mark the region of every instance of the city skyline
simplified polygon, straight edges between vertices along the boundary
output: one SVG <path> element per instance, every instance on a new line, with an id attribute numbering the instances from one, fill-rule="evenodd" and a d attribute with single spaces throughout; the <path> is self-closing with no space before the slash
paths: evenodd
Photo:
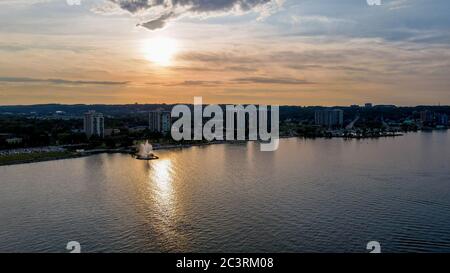
<path id="1" fill-rule="evenodd" d="M 301 260 L 321 265 L 303 254 L 356 254 L 360 258 L 387 253 L 450 253 L 450 19 L 450 0 L 0 0 L 0 248 L 0 253 L 104 253 L 138 253 L 147 266 L 180 271 L 233 272 L 285 272 L 302 266 Z M 339 259 L 347 268 L 350 263 L 335 255 L 331 255 L 333 268 Z"/>
<path id="2" fill-rule="evenodd" d="M 221 1 L 222 4 L 203 6 L 201 1 L 179 1 L 179 5 L 154 5 L 147 1 L 141 1 L 125 6 L 126 1 L 81 1 L 81 5 L 68 5 L 68 1 L 50 0 L 21 1 L 9 0 L 0 2 L 0 34 L 3 38 L 0 44 L 0 105 L 21 105 L 54 103 L 75 104 L 190 103 L 194 96 L 203 96 L 205 103 L 224 104 L 244 104 L 313 105 L 334 106 L 370 102 L 377 104 L 393 104 L 401 106 L 450 104 L 448 93 L 450 65 L 448 1 L 397 0 L 386 1 L 380 6 L 368 6 L 365 0 L 323 1 L 262 0 L 258 1 Z"/>

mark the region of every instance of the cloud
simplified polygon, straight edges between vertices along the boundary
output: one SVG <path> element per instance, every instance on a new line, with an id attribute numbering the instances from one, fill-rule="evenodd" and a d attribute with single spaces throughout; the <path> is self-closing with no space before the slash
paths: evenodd
<path id="1" fill-rule="evenodd" d="M 74 80 L 76 81 L 61 79 L 38 79 L 34 78 L 18 77 L 0 77 L 0 82 L 17 83 L 44 83 L 57 84 L 78 85 L 124 85 L 130 83 L 128 82 L 105 81 L 90 81 Z"/>
<path id="2" fill-rule="evenodd" d="M 375 73 L 375 71 L 365 67 L 338 65 L 329 65 L 309 64 L 302 65 L 300 64 L 296 64 L 292 65 L 288 65 L 287 67 L 291 69 L 296 70 L 302 71 L 314 69 L 323 71 L 326 70 L 342 71 L 351 72 L 366 72 L 370 73 L 371 72 Z"/>
<path id="3" fill-rule="evenodd" d="M 93 51 L 96 49 L 94 47 L 82 46 L 75 46 L 53 45 L 49 45 L 41 44 L 41 45 L 36 43 L 32 44 L 17 44 L 11 43 L 13 44 L 0 43 L 0 51 L 13 52 L 25 51 L 30 50 L 38 50 L 42 51 L 46 50 L 54 52 L 57 51 L 68 51 L 76 53 L 91 51 Z"/>
<path id="4" fill-rule="evenodd" d="M 137 25 L 152 30 L 163 28 L 171 20 L 181 16 L 214 16 L 226 14 L 240 14 L 252 11 L 258 12 L 262 16 L 266 16 L 273 12 L 283 4 L 284 0 L 222 0 L 218 1 L 204 0 L 108 0 L 118 8 L 127 12 L 144 17 L 152 17 L 145 22 Z M 101 12 L 101 8 L 96 10 Z"/>
<path id="5" fill-rule="evenodd" d="M 251 55 L 247 55 L 240 52 L 238 54 L 234 52 L 208 52 L 192 51 L 190 52 L 186 52 L 178 55 L 178 59 L 180 60 L 192 62 L 209 63 L 216 65 L 219 64 L 229 64 L 232 66 L 236 66 L 236 64 L 253 64 L 261 62 L 258 55 L 255 56 Z"/>
<path id="6" fill-rule="evenodd" d="M 315 84 L 309 81 L 300 79 L 293 78 L 289 78 L 265 77 L 243 77 L 241 78 L 237 78 L 226 81 L 201 80 L 189 80 L 178 82 L 169 83 L 155 82 L 146 82 L 147 85 L 172 86 L 180 86 L 189 87 L 194 86 L 211 87 L 224 86 L 230 84 L 267 84 L 290 85 L 304 85 Z"/>
<path id="7" fill-rule="evenodd" d="M 2 0 L 4 1 L 0 1 L 0 5 L 20 5 L 31 5 L 39 3 L 44 3 L 52 1 L 50 0 Z"/>
<path id="8" fill-rule="evenodd" d="M 315 83 L 311 82 L 305 80 L 292 78 L 278 78 L 258 77 L 243 77 L 245 78 L 241 78 L 233 79 L 233 82 L 239 83 L 243 83 L 247 84 L 251 83 L 260 84 L 276 84 L 295 85 L 301 85 L 313 84 Z"/>
<path id="9" fill-rule="evenodd" d="M 228 66 L 224 67 L 218 66 L 210 67 L 198 66 L 192 65 L 194 66 L 181 66 L 169 68 L 174 71 L 189 72 L 257 72 L 259 68 L 253 67 L 249 67 L 237 65 L 235 66 Z"/>
<path id="10" fill-rule="evenodd" d="M 172 86 L 203 86 L 210 87 L 220 85 L 224 83 L 220 81 L 211 81 L 193 80 L 188 80 L 180 83 L 173 84 Z"/>
<path id="11" fill-rule="evenodd" d="M 145 84 L 149 85 L 168 86 L 188 86 L 186 87 L 194 86 L 213 87 L 223 84 L 225 83 L 221 81 L 215 81 L 195 80 L 186 80 L 186 81 L 170 83 L 154 82 L 148 82 Z"/>
<path id="12" fill-rule="evenodd" d="M 320 39 L 324 36 L 328 39 L 367 38 L 380 38 L 388 42 L 408 41 L 418 43 L 448 43 L 450 35 L 448 31 L 450 24 L 448 17 L 449 1 L 445 0 L 426 1 L 422 0 L 382 0 L 382 6 L 368 6 L 365 0 L 341 0 L 337 1 L 325 0 L 301 1 L 301 4 L 295 3 L 300 1 L 289 1 L 285 6 L 285 10 L 271 17 L 271 22 L 275 20 L 281 27 L 279 33 L 289 36 L 310 37 L 314 36 Z M 426 34 L 432 36 L 424 40 L 419 37 L 430 31 L 439 32 Z"/>
<path id="13" fill-rule="evenodd" d="M 172 12 L 170 12 L 170 13 L 162 15 L 158 18 L 150 21 L 139 24 L 136 26 L 141 26 L 146 28 L 150 30 L 156 30 L 164 27 L 167 23 L 167 21 L 177 16 Z"/>

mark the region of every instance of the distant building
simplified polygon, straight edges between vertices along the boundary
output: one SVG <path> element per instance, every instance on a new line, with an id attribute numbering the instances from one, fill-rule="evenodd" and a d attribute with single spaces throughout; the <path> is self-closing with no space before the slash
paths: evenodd
<path id="1" fill-rule="evenodd" d="M 106 136 L 110 136 L 117 135 L 121 133 L 121 130 L 119 129 L 105 129 L 104 131 L 104 135 Z"/>
<path id="2" fill-rule="evenodd" d="M 343 114 L 344 114 L 343 110 L 337 109 L 333 109 L 329 110 L 325 110 L 317 111 L 315 113 L 315 124 L 318 125 L 331 128 L 332 127 L 342 127 L 343 125 Z"/>
<path id="3" fill-rule="evenodd" d="M 12 136 L 14 135 L 7 133 L 0 133 L 0 139 L 4 140 L 5 139 L 14 137 Z"/>
<path id="4" fill-rule="evenodd" d="M 356 105 L 352 105 L 349 107 L 354 108 L 359 108 L 361 106 L 354 104 Z"/>
<path id="5" fill-rule="evenodd" d="M 165 133 L 169 133 L 171 130 L 172 125 L 171 112 L 167 111 L 153 111 L 149 113 L 149 127 L 150 131 L 154 132 Z"/>
<path id="6" fill-rule="evenodd" d="M 421 111 L 420 114 L 420 119 L 422 122 L 423 123 L 429 123 L 433 122 L 434 116 L 433 112 L 426 110 L 425 111 Z"/>
<path id="7" fill-rule="evenodd" d="M 371 103 L 365 103 L 365 108 L 372 108 L 373 106 L 373 104 Z"/>
<path id="8" fill-rule="evenodd" d="M 389 109 L 394 109 L 398 107 L 395 105 L 377 105 L 374 107 L 378 108 Z"/>
<path id="9" fill-rule="evenodd" d="M 447 126 L 449 122 L 449 120 L 448 115 L 444 114 L 439 114 L 438 117 L 438 124 L 441 125 Z"/>
<path id="10" fill-rule="evenodd" d="M 104 131 L 104 118 L 103 114 L 95 112 L 96 111 L 90 111 L 84 114 L 84 131 L 87 137 L 89 138 L 93 136 L 97 136 L 103 138 L 105 134 Z"/>
<path id="11" fill-rule="evenodd" d="M 19 144 L 23 142 L 23 139 L 21 138 L 9 138 L 5 140 L 7 142 L 5 143 L 12 144 Z"/>
<path id="12" fill-rule="evenodd" d="M 128 128 L 129 132 L 132 133 L 137 133 L 142 132 L 148 129 L 148 126 L 138 126 L 134 127 Z"/>

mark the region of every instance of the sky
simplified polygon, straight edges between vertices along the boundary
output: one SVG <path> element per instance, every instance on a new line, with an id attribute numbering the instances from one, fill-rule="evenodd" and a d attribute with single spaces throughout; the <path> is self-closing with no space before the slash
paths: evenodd
<path id="1" fill-rule="evenodd" d="M 407 105 L 450 105 L 450 0 L 381 0 L 381 5 L 368 5 L 367 0 L 119 0 L 0 0 L 0 105 L 60 103 L 68 104 L 193 103 L 195 96 L 202 96 L 204 103 L 344 106 L 363 103 Z"/>

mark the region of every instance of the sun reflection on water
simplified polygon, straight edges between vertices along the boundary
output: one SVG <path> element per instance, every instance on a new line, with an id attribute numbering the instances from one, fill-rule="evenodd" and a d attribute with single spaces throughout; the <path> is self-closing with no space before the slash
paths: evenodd
<path id="1" fill-rule="evenodd" d="M 157 160 L 151 162 L 151 167 L 149 173 L 150 182 L 154 183 L 154 190 L 158 194 L 158 198 L 157 202 L 162 205 L 170 206 L 173 200 L 173 191 L 172 184 L 173 180 L 172 169 L 172 162 L 168 158 L 164 160 Z M 173 208 L 165 208 L 170 210 Z"/>
<path id="2" fill-rule="evenodd" d="M 174 188 L 174 179 L 175 175 L 174 164 L 171 159 L 161 159 L 149 162 L 148 179 L 148 186 L 154 210 L 152 225 L 158 230 L 161 237 L 161 240 L 167 248 L 167 250 L 178 250 L 187 247 L 187 241 L 179 227 L 182 221 L 177 208 L 177 203 L 176 192 Z"/>

